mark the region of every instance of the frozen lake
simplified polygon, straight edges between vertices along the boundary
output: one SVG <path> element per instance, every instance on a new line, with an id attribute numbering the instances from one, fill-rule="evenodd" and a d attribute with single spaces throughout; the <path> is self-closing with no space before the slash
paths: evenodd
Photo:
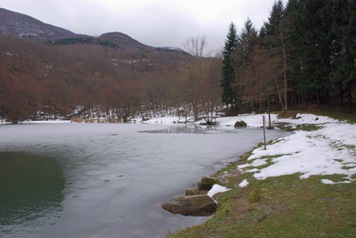
<path id="1" fill-rule="evenodd" d="M 0 126 L 0 237 L 71 237 L 75 238 L 118 237 L 128 238 L 135 237 L 163 237 L 167 232 L 201 223 L 203 219 L 170 214 L 160 208 L 159 204 L 172 198 L 197 182 L 201 176 L 212 174 L 229 162 L 236 161 L 238 157 L 261 141 L 263 137 L 261 129 L 250 129 L 216 128 L 135 124 L 32 124 Z M 267 133 L 268 140 L 284 136 L 286 132 L 270 129 Z"/>

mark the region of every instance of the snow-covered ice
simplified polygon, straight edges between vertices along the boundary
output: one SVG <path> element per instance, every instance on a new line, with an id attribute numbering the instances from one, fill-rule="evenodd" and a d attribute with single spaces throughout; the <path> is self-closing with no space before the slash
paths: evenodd
<path id="1" fill-rule="evenodd" d="M 174 117 L 155 118 L 144 123 L 161 125 L 116 125 L 98 124 L 94 126 L 85 124 L 26 125 L 6 126 L 1 127 L 0 147 L 5 151 L 22 151 L 35 152 L 39 150 L 45 153 L 59 153 L 58 160 L 66 170 L 64 175 L 67 182 L 62 203 L 63 209 L 60 223 L 46 229 L 57 231 L 72 223 L 74 217 L 77 224 L 65 232 L 83 233 L 86 228 L 90 235 L 92 230 L 101 229 L 106 235 L 119 229 L 131 229 L 125 222 L 131 219 L 137 221 L 134 215 L 141 217 L 140 226 L 152 220 L 154 224 L 162 228 L 162 220 L 170 222 L 156 209 L 143 216 L 138 212 L 128 208 L 127 203 L 134 202 L 132 198 L 138 198 L 132 206 L 141 211 L 154 199 L 147 194 L 153 194 L 163 200 L 162 190 L 168 199 L 176 192 L 176 187 L 183 189 L 198 178 L 197 174 L 217 171 L 225 163 L 237 159 L 243 152 L 237 152 L 242 148 L 251 148 L 260 141 L 260 129 L 234 130 L 234 125 L 237 120 L 245 121 L 248 127 L 262 127 L 262 114 L 217 118 L 216 122 L 220 125 L 220 131 L 210 131 L 200 134 L 159 134 L 141 133 L 149 129 L 155 131 L 166 130 L 172 125 L 184 120 Z M 316 124 L 322 128 L 314 131 L 298 131 L 286 137 L 274 140 L 266 149 L 256 148 L 245 164 L 238 166 L 241 173 L 251 173 L 257 179 L 293 174 L 300 174 L 300 178 L 304 179 L 314 175 L 322 175 L 321 182 L 327 184 L 351 183 L 355 181 L 356 167 L 356 125 L 312 114 L 298 114 L 296 119 L 278 119 L 275 114 L 271 114 L 271 123 L 284 122 L 295 126 L 303 124 Z M 217 185 L 209 192 L 210 196 L 227 190 L 227 188 Z M 277 130 L 268 130 L 274 139 L 286 135 Z M 327 175 L 339 174 L 343 176 L 342 181 L 333 181 Z M 244 180 L 239 183 L 239 187 L 248 186 L 249 180 Z M 120 220 L 120 224 L 108 222 Z M 95 216 L 87 215 L 95 212 Z"/>
<path id="2" fill-rule="evenodd" d="M 262 129 L 237 129 L 221 127 L 212 128 L 193 125 L 174 125 L 172 120 L 170 123 L 136 124 L 108 124 L 100 123 L 92 124 L 72 123 L 36 124 L 32 123 L 26 124 L 0 126 L 0 156 L 7 156 L 7 152 L 18 152 L 52 158 L 60 168 L 65 184 L 59 213 L 45 213 L 52 219 L 30 220 L 27 227 L 20 223 L 16 225 L 0 226 L 1 237 L 99 237 L 114 237 L 119 234 L 125 237 L 156 237 L 157 233 L 170 231 L 201 223 L 203 219 L 192 217 L 178 217 L 163 210 L 158 204 L 168 200 L 188 187 L 202 176 L 211 174 L 228 164 L 237 160 L 241 154 L 251 149 L 262 140 Z M 269 139 L 275 139 L 290 134 L 275 130 L 268 133 Z M 29 198 L 28 204 L 33 204 Z"/>

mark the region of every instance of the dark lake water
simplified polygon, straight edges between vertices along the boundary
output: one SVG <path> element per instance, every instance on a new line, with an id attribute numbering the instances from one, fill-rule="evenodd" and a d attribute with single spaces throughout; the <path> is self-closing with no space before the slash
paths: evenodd
<path id="1" fill-rule="evenodd" d="M 236 160 L 245 152 L 261 141 L 263 137 L 261 129 L 223 129 L 199 127 L 175 127 L 160 125 L 130 124 L 71 124 L 33 124 L 0 126 L 0 237 L 27 237 L 31 238 L 46 237 L 71 237 L 75 238 L 120 237 L 126 238 L 137 237 L 163 237 L 169 232 L 201 223 L 204 218 L 188 217 L 171 214 L 160 208 L 159 204 L 172 198 L 197 182 L 201 176 L 212 174 L 228 163 Z M 282 131 L 270 130 L 266 135 L 269 140 L 287 135 Z"/>

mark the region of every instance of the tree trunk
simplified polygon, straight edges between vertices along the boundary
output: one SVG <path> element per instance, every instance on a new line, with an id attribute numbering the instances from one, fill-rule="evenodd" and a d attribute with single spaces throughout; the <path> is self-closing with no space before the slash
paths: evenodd
<path id="1" fill-rule="evenodd" d="M 327 88 L 325 94 L 326 99 L 325 97 L 326 103 L 328 105 L 330 105 L 330 92 L 329 88 Z"/>
<path id="2" fill-rule="evenodd" d="M 340 82 L 339 87 L 340 99 L 341 105 L 344 105 L 344 91 L 342 87 L 342 85 Z"/>
<path id="3" fill-rule="evenodd" d="M 347 89 L 348 101 L 348 106 L 351 107 L 352 107 L 353 103 L 352 102 L 352 88 L 351 83 L 349 83 L 348 90 Z"/>
<path id="4" fill-rule="evenodd" d="M 194 117 L 194 121 L 198 121 L 199 119 L 198 113 L 199 114 L 198 112 L 197 103 L 192 103 Z"/>
<path id="5" fill-rule="evenodd" d="M 284 105 L 282 97 L 280 88 L 278 84 L 278 80 L 276 83 L 277 90 L 278 92 L 278 96 L 279 102 L 281 106 L 282 111 L 285 112 L 286 110 L 284 106 Z"/>
<path id="6" fill-rule="evenodd" d="M 288 97 L 287 99 L 288 94 L 288 90 L 287 75 L 287 62 L 286 47 L 284 42 L 284 38 L 283 31 L 281 31 L 282 44 L 283 58 L 283 64 L 284 70 L 283 74 L 284 84 L 284 109 L 285 111 L 288 110 Z"/>

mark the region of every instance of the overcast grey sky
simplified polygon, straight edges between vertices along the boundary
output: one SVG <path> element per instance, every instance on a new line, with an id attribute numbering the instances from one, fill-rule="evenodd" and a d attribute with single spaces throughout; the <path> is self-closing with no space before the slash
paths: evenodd
<path id="1" fill-rule="evenodd" d="M 104 33 L 117 31 L 124 33 L 147 45 L 154 46 L 169 46 L 182 47 L 185 40 L 194 36 L 206 36 L 206 52 L 215 51 L 223 48 L 230 22 L 234 22 L 239 32 L 248 16 L 259 30 L 265 20 L 266 22 L 275 0 L 71 0 L 67 1 L 61 0 L 0 0 L 0 7 L 25 14 L 47 23 L 67 29 L 76 33 L 98 36 Z"/>

